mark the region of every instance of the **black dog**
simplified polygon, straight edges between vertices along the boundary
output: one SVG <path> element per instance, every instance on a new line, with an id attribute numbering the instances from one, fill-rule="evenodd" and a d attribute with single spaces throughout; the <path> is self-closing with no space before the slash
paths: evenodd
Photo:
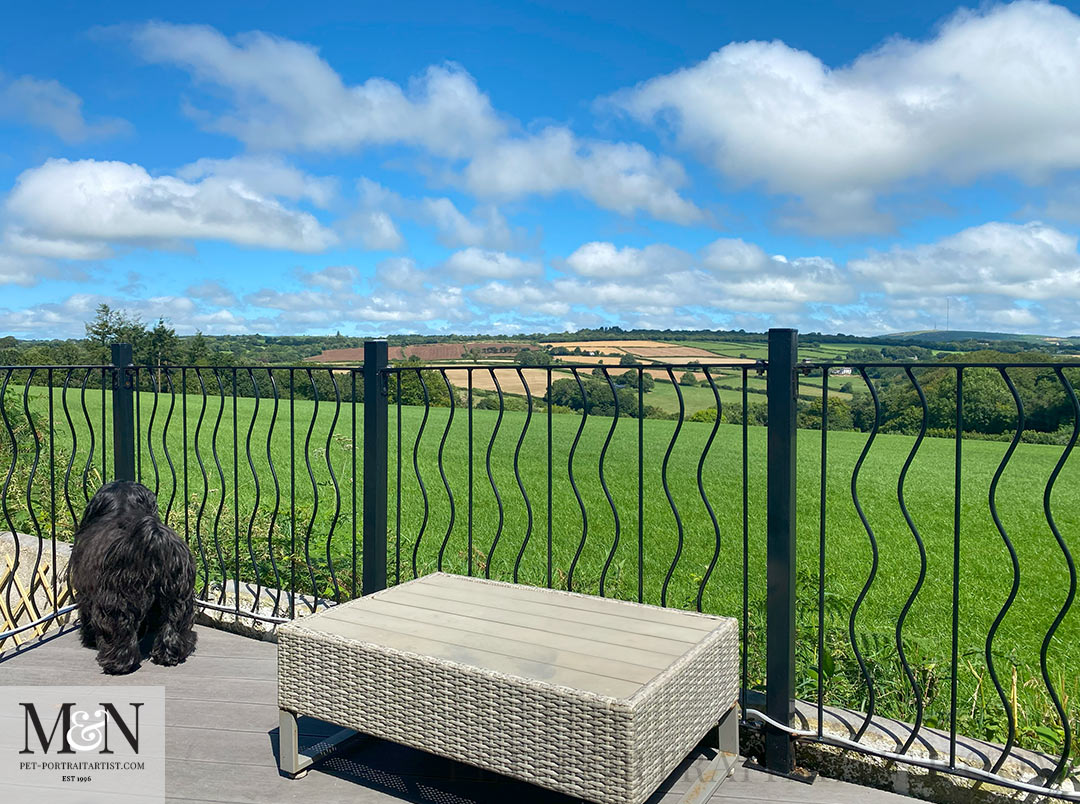
<path id="1" fill-rule="evenodd" d="M 98 662 L 106 673 L 121 674 L 136 670 L 141 660 L 139 642 L 142 635 L 155 634 L 149 658 L 155 663 L 170 666 L 184 661 L 195 649 L 196 635 L 193 630 L 195 567 L 190 550 L 177 534 L 159 520 L 155 495 L 139 483 L 118 480 L 101 487 L 88 504 L 76 535 L 70 559 L 70 580 L 78 607 L 83 645 L 98 648 Z"/>

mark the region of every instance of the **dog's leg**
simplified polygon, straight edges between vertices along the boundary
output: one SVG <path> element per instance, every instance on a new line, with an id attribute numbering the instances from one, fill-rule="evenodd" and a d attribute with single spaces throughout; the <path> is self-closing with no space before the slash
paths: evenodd
<path id="1" fill-rule="evenodd" d="M 92 622 L 92 609 L 88 602 L 78 601 L 78 612 L 80 624 L 79 630 L 81 643 L 84 647 L 91 648 L 96 648 L 96 634 Z"/>
<path id="2" fill-rule="evenodd" d="M 94 607 L 93 620 L 97 628 L 98 663 L 106 674 L 126 674 L 138 668 L 141 658 L 138 641 L 138 626 L 141 619 L 138 613 L 124 606 L 105 608 L 99 604 Z"/>
<path id="3" fill-rule="evenodd" d="M 171 600 L 163 604 L 162 621 L 150 655 L 151 661 L 159 665 L 172 666 L 183 662 L 194 650 L 197 636 L 193 630 L 194 602 L 193 598 L 189 596 L 181 600 Z"/>

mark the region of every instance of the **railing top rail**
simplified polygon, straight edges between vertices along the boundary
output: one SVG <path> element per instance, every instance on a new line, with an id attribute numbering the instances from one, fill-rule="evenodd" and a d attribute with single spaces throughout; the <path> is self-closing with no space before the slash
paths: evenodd
<path id="1" fill-rule="evenodd" d="M 57 370 L 93 370 L 112 369 L 117 367 L 111 364 L 81 365 L 82 364 L 62 365 L 18 365 L 0 366 L 0 371 L 37 370 L 44 370 L 48 369 Z"/>
<path id="2" fill-rule="evenodd" d="M 534 369 L 559 371 L 574 370 L 591 370 L 595 368 L 620 371 L 649 370 L 692 370 L 698 368 L 733 368 L 753 370 L 766 370 L 768 361 L 760 360 L 755 361 L 739 360 L 722 361 L 702 360 L 691 363 L 672 364 L 668 363 L 643 363 L 628 365 L 597 363 L 563 363 L 535 366 L 526 366 L 514 364 L 454 363 L 405 365 L 391 365 L 382 370 L 388 373 L 404 372 L 420 370 L 503 370 Z"/>
<path id="3" fill-rule="evenodd" d="M 826 362 L 802 361 L 796 364 L 796 368 L 803 371 L 810 370 L 841 368 L 896 368 L 900 369 L 913 368 L 995 368 L 1043 368 L 1047 369 L 1064 368 L 1080 368 L 1080 359 L 1070 361 L 1046 362 L 1007 361 L 995 362 L 924 361 L 885 361 L 873 362 L 851 361 L 830 361 Z"/>

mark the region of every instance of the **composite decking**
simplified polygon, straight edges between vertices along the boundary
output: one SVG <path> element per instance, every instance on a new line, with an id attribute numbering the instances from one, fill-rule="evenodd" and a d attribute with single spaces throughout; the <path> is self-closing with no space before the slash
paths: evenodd
<path id="1" fill-rule="evenodd" d="M 372 738 L 359 737 L 338 754 L 315 766 L 304 779 L 290 780 L 277 771 L 276 645 L 200 626 L 198 650 L 183 666 L 163 669 L 146 661 L 137 672 L 121 677 L 103 676 L 94 660 L 94 651 L 82 648 L 73 628 L 0 656 L 0 685 L 163 685 L 166 691 L 166 788 L 168 800 L 179 802 L 242 802 L 246 803 L 309 802 L 313 804 L 390 804 L 407 801 L 428 804 L 572 804 L 576 801 L 517 781 Z M 904 797 L 823 778 L 810 785 L 783 779 L 740 766 L 711 799 L 712 804 L 804 802 L 808 804 L 911 802 Z M 675 804 L 708 758 L 704 749 L 685 762 L 650 800 L 650 804 Z M 313 743 L 338 729 L 319 721 L 301 718 L 301 742 Z"/>

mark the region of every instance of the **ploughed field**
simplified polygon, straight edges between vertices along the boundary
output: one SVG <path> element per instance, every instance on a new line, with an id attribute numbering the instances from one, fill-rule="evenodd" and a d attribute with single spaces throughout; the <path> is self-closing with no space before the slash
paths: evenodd
<path id="1" fill-rule="evenodd" d="M 644 601 L 706 610 L 741 617 L 743 561 L 742 426 L 721 424 L 697 475 L 713 424 L 685 421 L 667 460 L 668 501 L 662 471 L 676 421 L 642 421 L 641 481 L 644 495 L 639 519 L 639 421 L 589 416 L 581 431 L 572 463 L 577 491 L 569 478 L 570 450 L 583 420 L 577 414 L 552 414 L 551 501 L 548 506 L 548 415 L 522 412 L 473 410 L 472 488 L 470 517 L 468 410 L 439 408 L 402 408 L 400 541 L 398 525 L 398 411 L 390 406 L 388 573 L 391 583 L 440 568 L 535 584 L 547 583 L 550 518 L 552 583 L 560 588 L 637 599 L 640 560 Z M 271 400 L 237 399 L 201 398 L 163 395 L 140 394 L 140 478 L 158 492 L 163 513 L 200 555 L 200 585 L 235 577 L 239 525 L 239 575 L 275 587 L 295 583 L 324 597 L 348 597 L 354 585 L 352 544 L 360 545 L 362 498 L 352 472 L 362 472 L 363 406 L 280 400 L 275 416 Z M 1069 590 L 1068 565 L 1043 515 L 1043 493 L 1062 447 L 1021 444 L 999 480 L 997 512 L 1018 554 L 1021 575 L 1017 599 L 1001 623 L 991 649 L 999 679 L 1018 707 L 1021 744 L 1053 752 L 1061 731 L 1041 677 L 1039 649 Z M 960 515 L 958 716 L 962 732 L 1003 742 L 1006 721 L 984 657 L 986 636 L 1009 592 L 1013 575 L 1008 551 L 989 513 L 988 490 L 1007 443 L 964 441 Z M 879 550 L 877 574 L 855 618 L 856 641 L 874 679 L 879 713 L 913 720 L 915 700 L 897 657 L 896 622 L 920 575 L 919 550 L 897 502 L 897 479 L 914 441 L 908 436 L 878 435 L 855 485 Z M 48 391 L 34 387 L 28 397 L 40 450 L 26 421 L 12 420 L 18 452 L 7 488 L 7 528 L 69 537 L 84 498 L 101 480 L 101 432 L 95 432 L 92 455 L 86 417 L 100 430 L 101 394 L 69 394 L 70 427 L 57 390 L 52 440 L 46 425 Z M 908 508 L 926 546 L 927 576 L 902 629 L 906 656 L 927 696 L 927 723 L 944 727 L 948 722 L 954 534 L 953 440 L 927 438 L 911 465 L 905 489 Z M 826 702 L 863 709 L 867 694 L 848 637 L 849 616 L 871 570 L 871 542 L 851 500 L 852 471 L 868 438 L 859 432 L 830 432 L 826 484 L 825 661 Z M 815 696 L 819 541 L 820 432 L 800 430 L 798 477 L 798 669 L 800 697 Z M 750 426 L 748 436 L 749 684 L 763 683 L 765 564 L 765 429 Z M 1065 618 L 1049 646 L 1048 672 L 1073 712 L 1080 692 L 1080 603 Z M 1063 469 L 1051 497 L 1052 512 L 1069 549 L 1080 552 L 1080 457 L 1074 456 Z M 11 439 L 0 430 L 4 466 L 11 466 Z M 24 497 L 35 455 L 32 509 Z M 716 518 L 715 529 L 701 487 Z"/>

